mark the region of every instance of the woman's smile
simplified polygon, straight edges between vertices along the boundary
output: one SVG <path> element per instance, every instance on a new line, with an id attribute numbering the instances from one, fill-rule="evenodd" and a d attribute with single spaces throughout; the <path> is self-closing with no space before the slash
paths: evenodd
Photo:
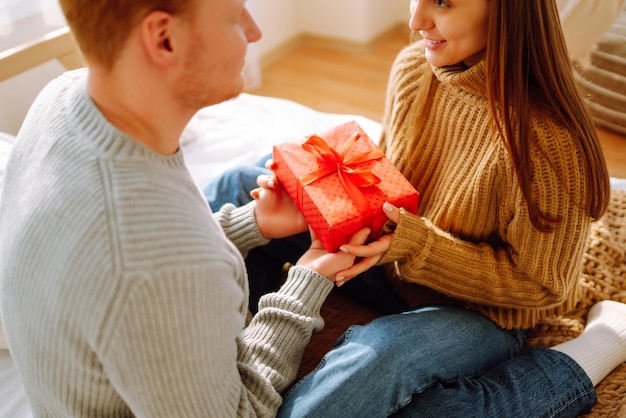
<path id="1" fill-rule="evenodd" d="M 438 49 L 443 46 L 446 42 L 445 40 L 433 40 L 426 38 L 424 38 L 424 44 L 425 48 L 430 49 L 428 50 L 434 51 Z"/>

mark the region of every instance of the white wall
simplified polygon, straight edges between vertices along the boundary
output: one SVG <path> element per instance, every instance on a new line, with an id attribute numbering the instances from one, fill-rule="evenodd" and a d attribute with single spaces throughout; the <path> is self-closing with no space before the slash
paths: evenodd
<path id="1" fill-rule="evenodd" d="M 409 0 L 345 0 L 341 1 L 333 0 L 299 0 L 299 6 L 300 26 L 303 32 L 316 35 L 347 40 L 358 43 L 368 43 L 400 22 L 408 19 L 409 11 Z"/>
<path id="2" fill-rule="evenodd" d="M 410 0 L 249 0 L 245 3 L 263 31 L 263 38 L 256 44 L 251 45 L 249 55 L 253 74 L 257 59 L 271 52 L 303 33 L 344 40 L 357 43 L 367 43 L 395 25 L 408 20 L 408 11 Z M 59 26 L 59 14 L 56 0 L 0 0 L 0 50 L 33 37 L 33 33 L 51 30 Z M 30 104 L 44 85 L 63 71 L 62 66 L 56 62 L 50 62 L 0 84 L 0 131 L 16 134 Z M 57 8 L 57 12 L 33 18 L 34 24 L 27 21 L 20 21 L 20 30 L 12 33 L 11 19 L 16 20 L 18 16 L 15 7 L 21 7 L 22 11 L 39 7 L 43 9 Z M 251 75 L 252 82 L 262 82 Z"/>
<path id="3" fill-rule="evenodd" d="M 65 24 L 64 18 L 58 7 L 56 0 L 0 0 L 0 51 L 4 50 L 13 46 L 31 41 L 35 38 L 61 27 Z M 27 111 L 37 94 L 50 79 L 63 72 L 63 68 L 58 62 L 54 61 L 28 71 L 0 84 L 0 131 L 16 134 Z"/>
<path id="4" fill-rule="evenodd" d="M 302 31 L 300 24 L 300 16 L 298 2 L 311 0 L 248 0 L 246 4 L 252 15 L 261 29 L 263 34 L 261 39 L 256 46 L 261 56 L 266 54 L 274 50 L 300 34 Z"/>
<path id="5" fill-rule="evenodd" d="M 395 25 L 402 22 L 408 22 L 410 0 L 247 0 L 248 8 L 263 32 L 263 36 L 256 46 L 261 56 L 271 52 L 285 44 L 295 37 L 303 33 L 324 37 L 341 39 L 346 41 L 365 44 L 371 41 Z"/>

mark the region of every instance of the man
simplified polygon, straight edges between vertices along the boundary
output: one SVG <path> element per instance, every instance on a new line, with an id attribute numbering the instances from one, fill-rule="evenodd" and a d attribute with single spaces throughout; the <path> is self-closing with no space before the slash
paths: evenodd
<path id="1" fill-rule="evenodd" d="M 262 35 L 241 0 L 147 0 L 127 2 L 82 0 L 60 0 L 61 5 L 89 69 L 66 74 L 51 82 L 38 97 L 25 121 L 7 169 L 0 208 L 0 268 L 2 317 L 13 357 L 22 378 L 34 415 L 87 417 L 110 416 L 188 417 L 274 416 L 281 401 L 280 393 L 294 380 L 301 356 L 312 332 L 324 324 L 318 312 L 338 273 L 352 266 L 356 259 L 347 253 L 327 254 L 314 236 L 311 248 L 290 272 L 282 289 L 261 299 L 258 313 L 246 328 L 248 288 L 243 258 L 250 248 L 305 230 L 305 223 L 289 199 L 266 181 L 255 194 L 257 200 L 239 209 L 229 204 L 214 216 L 185 167 L 178 140 L 182 130 L 198 109 L 237 96 L 244 87 L 241 73 L 247 43 L 256 41 Z M 363 244 L 368 230 L 357 232 L 351 243 Z"/>

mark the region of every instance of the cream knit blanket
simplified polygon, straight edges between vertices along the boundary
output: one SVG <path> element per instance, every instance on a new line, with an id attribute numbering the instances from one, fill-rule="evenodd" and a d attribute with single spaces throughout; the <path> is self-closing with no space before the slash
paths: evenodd
<path id="1" fill-rule="evenodd" d="M 575 310 L 566 315 L 543 320 L 534 328 L 528 332 L 528 346 L 552 346 L 578 336 L 584 328 L 588 310 L 599 300 L 610 299 L 626 303 L 626 191 L 614 191 L 609 209 L 602 220 L 593 225 L 589 250 L 585 256 L 582 281 L 585 292 Z M 584 415 L 585 418 L 609 417 L 611 418 L 626 417 L 626 362 L 616 369 L 603 381 L 597 387 L 598 403 L 589 414 Z"/>

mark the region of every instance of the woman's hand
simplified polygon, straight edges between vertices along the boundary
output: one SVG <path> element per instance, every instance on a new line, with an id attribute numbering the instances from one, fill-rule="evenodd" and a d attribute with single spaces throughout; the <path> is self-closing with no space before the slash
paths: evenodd
<path id="1" fill-rule="evenodd" d="M 338 287 L 343 285 L 343 284 L 357 275 L 367 270 L 378 263 L 384 254 L 390 247 L 393 235 L 391 234 L 381 236 L 378 240 L 365 245 L 355 245 L 351 242 L 340 247 L 340 250 L 344 252 L 360 258 L 360 261 L 345 270 L 338 272 L 335 281 Z M 383 210 L 391 222 L 396 223 L 400 220 L 400 210 L 386 201 L 383 205 Z"/>
<path id="2" fill-rule="evenodd" d="M 332 253 L 327 252 L 313 231 L 314 230 L 310 230 L 311 238 L 311 246 L 302 256 L 295 265 L 305 266 L 313 269 L 333 282 L 337 281 L 338 272 L 351 268 L 355 265 L 356 256 L 347 252 L 339 251 Z M 364 244 L 371 231 L 369 228 L 363 228 L 355 233 L 350 241 L 350 245 L 357 246 Z"/>
<path id="3" fill-rule="evenodd" d="M 251 195 L 255 200 L 255 217 L 260 231 L 263 236 L 270 239 L 282 238 L 304 232 L 309 228 L 304 218 L 293 201 L 284 191 L 276 181 L 275 176 L 262 175 L 257 178 L 257 183 L 260 187 L 251 191 Z"/>

